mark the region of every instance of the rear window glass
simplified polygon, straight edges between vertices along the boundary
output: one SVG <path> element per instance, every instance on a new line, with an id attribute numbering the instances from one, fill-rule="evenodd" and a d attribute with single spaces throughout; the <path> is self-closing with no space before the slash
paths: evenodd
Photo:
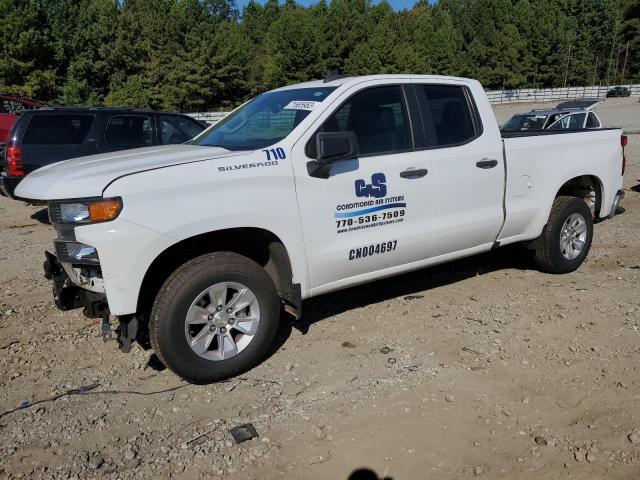
<path id="1" fill-rule="evenodd" d="M 431 85 L 422 85 L 418 92 L 425 109 L 422 113 L 429 145 L 440 147 L 464 143 L 472 139 L 477 135 L 469 103 L 463 87 L 459 86 Z"/>
<path id="2" fill-rule="evenodd" d="M 105 143 L 116 146 L 138 146 L 151 145 L 151 126 L 150 117 L 144 116 L 123 115 L 111 117 L 108 122 L 105 133 Z"/>
<path id="3" fill-rule="evenodd" d="M 88 133 L 94 120 L 94 115 L 70 114 L 50 114 L 44 115 L 36 114 L 30 120 L 25 133 L 22 143 L 25 145 L 46 145 L 69 144 L 82 144 Z"/>

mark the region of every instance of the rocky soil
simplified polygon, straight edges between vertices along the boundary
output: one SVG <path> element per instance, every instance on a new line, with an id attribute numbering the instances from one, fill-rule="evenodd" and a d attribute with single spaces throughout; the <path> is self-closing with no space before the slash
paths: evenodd
<path id="1" fill-rule="evenodd" d="M 130 354 L 119 353 L 114 342 L 102 343 L 98 321 L 84 318 L 78 311 L 60 312 L 53 305 L 49 284 L 41 275 L 42 254 L 55 236 L 40 208 L 0 198 L 0 478 L 69 479 L 195 478 L 274 479 L 346 479 L 358 468 L 368 468 L 379 478 L 408 479 L 421 478 L 454 479 L 478 477 L 504 479 L 579 478 L 640 479 L 640 135 L 632 134 L 627 152 L 625 213 L 596 225 L 593 247 L 585 264 L 575 273 L 559 276 L 538 273 L 522 250 L 511 248 L 306 301 L 304 320 L 295 324 L 285 318 L 274 352 L 261 366 L 236 379 L 208 386 L 190 386 L 159 366 L 150 352 L 135 346 Z M 640 130 L 640 104 L 636 98 L 606 101 L 598 110 L 607 126 L 622 126 L 630 132 Z M 260 436 L 235 445 L 228 429 L 251 422 Z M 499 121 L 532 105 L 496 107 Z"/>

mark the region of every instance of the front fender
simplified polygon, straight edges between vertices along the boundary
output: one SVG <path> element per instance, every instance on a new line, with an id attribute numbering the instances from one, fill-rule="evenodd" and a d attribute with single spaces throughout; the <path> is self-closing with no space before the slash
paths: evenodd
<path id="1" fill-rule="evenodd" d="M 304 297 L 308 284 L 307 266 L 294 183 L 290 165 L 284 162 L 259 167 L 236 170 L 221 170 L 220 162 L 206 161 L 143 172 L 121 178 L 109 186 L 104 192 L 104 196 L 119 196 L 123 198 L 123 211 L 116 222 L 82 228 L 85 240 L 78 240 L 97 247 L 104 273 L 108 299 L 112 313 L 118 315 L 134 313 L 137 307 L 138 294 L 145 274 L 156 257 L 176 243 L 203 234 L 234 228 L 258 228 L 271 232 L 282 241 L 289 255 L 294 283 L 301 284 Z M 228 166 L 238 162 L 254 165 L 249 157 L 240 160 L 227 158 Z M 102 236 L 110 237 L 109 241 L 96 246 Z M 125 229 L 135 233 L 131 237 Z M 110 233 L 108 225 L 115 227 Z"/>

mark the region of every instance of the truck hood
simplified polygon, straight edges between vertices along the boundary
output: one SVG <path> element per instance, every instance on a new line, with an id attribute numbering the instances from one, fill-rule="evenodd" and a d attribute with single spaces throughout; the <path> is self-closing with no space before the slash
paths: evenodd
<path id="1" fill-rule="evenodd" d="M 222 148 L 190 145 L 169 145 L 165 146 L 148 147 L 76 158 L 46 166 L 27 175 L 17 188 L 15 194 L 18 198 L 37 200 L 53 200 L 100 196 L 108 184 L 120 177 L 143 171 L 166 167 L 180 164 L 246 154 L 246 150 L 233 152 Z"/>

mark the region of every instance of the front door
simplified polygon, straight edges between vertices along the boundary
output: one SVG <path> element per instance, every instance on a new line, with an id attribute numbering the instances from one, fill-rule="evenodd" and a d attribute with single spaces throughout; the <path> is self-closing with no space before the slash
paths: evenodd
<path id="1" fill-rule="evenodd" d="M 347 279 L 351 281 L 366 280 L 360 276 L 375 277 L 377 272 L 421 260 L 429 256 L 428 226 L 432 185 L 431 162 L 427 152 L 414 152 L 414 142 L 405 92 L 401 85 L 367 88 L 351 95 L 336 109 L 323 117 L 321 131 L 353 131 L 358 139 L 360 154 L 356 159 L 339 161 L 332 165 L 328 178 L 315 178 L 306 167 L 315 156 L 315 135 L 308 141 L 299 141 L 293 149 L 296 186 L 301 215 L 311 288 L 338 283 Z"/>

